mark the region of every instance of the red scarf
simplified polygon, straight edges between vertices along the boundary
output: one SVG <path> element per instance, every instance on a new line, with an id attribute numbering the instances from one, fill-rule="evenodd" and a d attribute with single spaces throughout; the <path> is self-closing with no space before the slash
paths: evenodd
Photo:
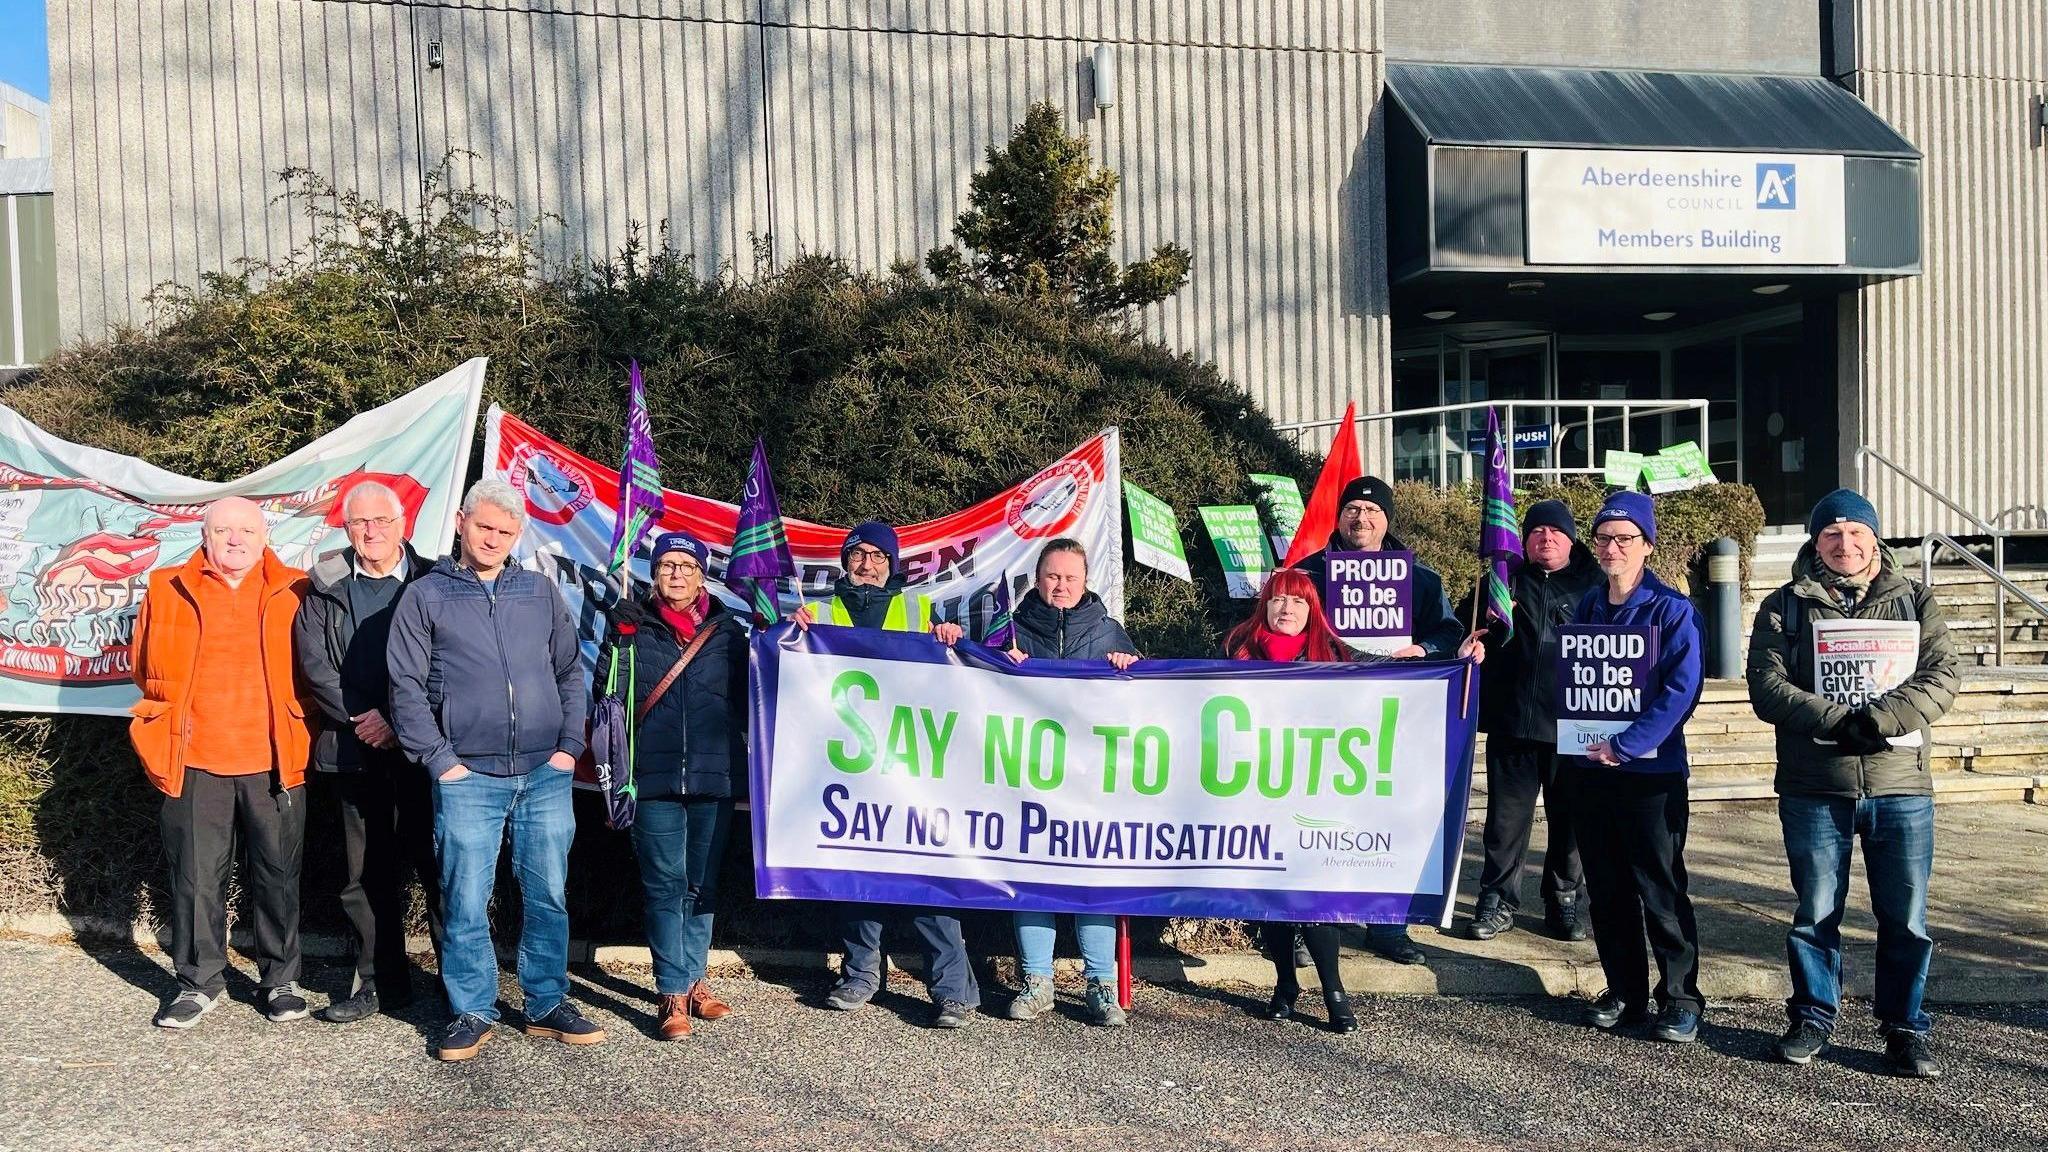
<path id="1" fill-rule="evenodd" d="M 687 642 L 693 639 L 700 625 L 708 613 L 709 603 L 709 591 L 701 591 L 697 600 L 687 611 L 679 611 L 673 608 L 665 601 L 657 601 L 660 616 L 675 632 L 681 640 Z"/>
<path id="2" fill-rule="evenodd" d="M 1274 632 L 1268 634 L 1264 639 L 1265 659 L 1280 662 L 1293 662 L 1301 659 L 1307 647 L 1309 636 L 1306 628 L 1303 632 L 1290 636 Z"/>

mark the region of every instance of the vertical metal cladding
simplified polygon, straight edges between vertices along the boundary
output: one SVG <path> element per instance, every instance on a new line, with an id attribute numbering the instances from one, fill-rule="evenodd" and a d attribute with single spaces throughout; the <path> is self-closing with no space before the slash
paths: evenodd
<path id="1" fill-rule="evenodd" d="M 2005 525 L 2048 528 L 2048 392 L 2048 152 L 2033 121 L 2037 101 L 2048 86 L 2048 6 L 2037 0 L 1978 0 L 1938 5 L 1923 0 L 1860 0 L 1855 85 L 1859 95 L 1923 151 L 1923 275 L 1866 288 L 1861 292 L 1863 440 L 1980 516 L 2006 513 Z M 1890 532 L 1968 531 L 1966 523 L 1911 486 L 1879 471 L 1870 482 Z"/>
<path id="2" fill-rule="evenodd" d="M 945 0 L 268 0 L 52 0 L 51 18 L 64 256 L 60 290 L 70 335 L 146 320 L 141 300 L 159 282 L 187 284 L 244 256 L 275 260 L 306 239 L 305 222 L 275 200 L 280 169 L 302 166 L 392 203 L 417 204 L 424 173 L 452 152 L 450 179 L 507 197 L 520 221 L 535 221 L 550 257 L 574 261 L 617 249 L 630 222 L 669 224 L 673 242 L 708 269 L 729 260 L 751 273 L 755 238 L 771 240 L 777 262 L 803 251 L 831 253 L 876 272 L 948 241 L 972 172 L 1038 98 L 1062 106 L 1121 177 L 1116 219 L 1125 260 L 1173 240 L 1195 254 L 1191 285 L 1139 319 L 1150 334 L 1216 364 L 1279 421 L 1334 417 L 1350 399 L 1373 411 L 1388 404 L 1379 0 L 1052 0 L 1033 4 Z M 1097 114 L 1085 62 L 1097 44 L 1112 45 L 1120 78 L 1115 107 Z M 427 68 L 428 44 L 440 44 L 442 68 Z"/>

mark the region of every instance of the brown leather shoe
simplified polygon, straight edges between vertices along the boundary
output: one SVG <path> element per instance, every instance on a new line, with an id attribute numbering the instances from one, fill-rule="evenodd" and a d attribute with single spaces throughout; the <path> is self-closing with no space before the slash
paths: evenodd
<path id="1" fill-rule="evenodd" d="M 687 996 L 688 1007 L 690 1014 L 707 1021 L 720 1019 L 733 1013 L 731 1007 L 717 999 L 711 992 L 706 981 L 700 980 L 694 984 Z"/>
<path id="2" fill-rule="evenodd" d="M 684 995 L 664 994 L 661 999 L 658 1034 L 662 1041 L 673 1041 L 685 1039 L 691 1034 L 690 1009 L 690 998 Z"/>

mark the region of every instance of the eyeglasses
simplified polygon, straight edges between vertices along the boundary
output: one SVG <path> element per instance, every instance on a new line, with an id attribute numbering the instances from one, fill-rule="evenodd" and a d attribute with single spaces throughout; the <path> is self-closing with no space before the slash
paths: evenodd
<path id="1" fill-rule="evenodd" d="M 655 567 L 656 575 L 676 575 L 701 571 L 701 567 L 693 562 L 665 562 Z"/>
<path id="2" fill-rule="evenodd" d="M 886 553 L 879 550 L 867 548 L 856 548 L 847 554 L 848 564 L 887 564 L 889 559 Z"/>
<path id="3" fill-rule="evenodd" d="M 382 530 L 389 528 L 398 522 L 399 518 L 391 516 L 381 517 L 361 517 L 346 519 L 345 524 L 349 530 L 360 530 L 372 527 Z"/>
<path id="4" fill-rule="evenodd" d="M 1625 548 L 1631 546 L 1644 538 L 1641 534 L 1596 534 L 1590 539 L 1595 548 L 1605 548 L 1614 547 Z"/>

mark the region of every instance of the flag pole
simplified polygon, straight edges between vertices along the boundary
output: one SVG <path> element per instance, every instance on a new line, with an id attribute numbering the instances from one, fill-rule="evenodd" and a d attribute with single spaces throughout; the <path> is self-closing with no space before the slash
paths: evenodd
<path id="1" fill-rule="evenodd" d="M 1119 1006 L 1128 1011 L 1132 1003 L 1131 944 L 1129 917 L 1120 915 L 1117 919 L 1117 929 L 1116 947 L 1118 970 L 1118 982 L 1117 991 Z"/>

